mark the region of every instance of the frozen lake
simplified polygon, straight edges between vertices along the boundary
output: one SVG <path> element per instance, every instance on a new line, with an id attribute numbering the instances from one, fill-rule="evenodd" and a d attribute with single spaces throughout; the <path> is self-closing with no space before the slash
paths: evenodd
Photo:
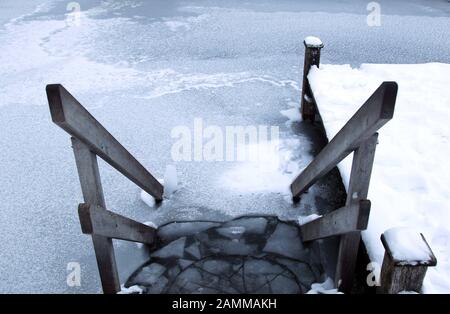
<path id="1" fill-rule="evenodd" d="M 264 125 L 279 126 L 281 166 L 262 170 L 253 164 L 234 162 L 176 162 L 181 189 L 158 209 L 150 208 L 140 200 L 140 190 L 125 178 L 101 162 L 101 171 L 107 206 L 110 210 L 141 221 L 151 221 L 158 225 L 174 220 L 205 219 L 225 220 L 244 214 L 276 215 L 284 219 L 294 219 L 331 205 L 324 186 L 308 194 L 297 207 L 293 207 L 284 189 L 298 170 L 307 165 L 318 143 L 312 143 L 316 131 L 299 122 L 291 124 L 281 111 L 291 110 L 300 103 L 300 81 L 303 63 L 303 38 L 314 34 L 324 41 L 327 51 L 321 62 L 337 64 L 450 62 L 448 51 L 450 19 L 450 4 L 446 1 L 401 1 L 381 3 L 381 26 L 367 26 L 367 1 L 320 2 L 310 1 L 200 1 L 78 1 L 82 12 L 77 20 L 67 16 L 67 1 L 21 1 L 3 0 L 0 4 L 0 165 L 0 292 L 55 292 L 72 293 L 101 291 L 90 238 L 81 234 L 76 209 L 82 198 L 68 135 L 51 123 L 45 92 L 45 84 L 61 83 L 126 147 L 158 178 L 162 177 L 166 166 L 172 164 L 171 147 L 175 140 L 171 136 L 172 129 L 181 125 L 192 129 L 196 118 L 200 118 L 205 126 L 233 126 Z M 119 269 L 125 274 L 135 268 L 145 257 L 145 252 L 125 243 L 117 243 Z M 66 284 L 68 262 L 79 262 L 82 268 L 82 287 L 72 288 Z"/>

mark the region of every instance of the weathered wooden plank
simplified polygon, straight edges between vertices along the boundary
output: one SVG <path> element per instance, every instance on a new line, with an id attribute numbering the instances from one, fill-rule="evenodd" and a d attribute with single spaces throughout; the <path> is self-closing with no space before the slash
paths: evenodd
<path id="1" fill-rule="evenodd" d="M 72 144 L 83 194 L 85 202 L 96 205 L 105 206 L 104 197 L 98 168 L 97 157 L 86 145 L 76 138 L 72 138 Z M 114 294 L 120 291 L 120 281 L 117 268 L 112 240 L 106 237 L 93 235 L 92 239 L 97 261 L 103 292 L 107 294 Z"/>
<path id="2" fill-rule="evenodd" d="M 376 133 L 366 140 L 355 150 L 353 158 L 351 174 L 347 194 L 346 206 L 357 204 L 362 200 L 367 198 L 377 143 L 378 134 Z M 355 230 L 341 236 L 335 276 L 335 283 L 339 290 L 345 292 L 350 292 L 352 287 L 361 235 L 359 230 Z"/>
<path id="3" fill-rule="evenodd" d="M 113 243 L 111 238 L 104 237 L 102 236 L 92 235 L 92 240 L 95 254 L 100 277 L 103 293 L 108 294 L 115 294 L 120 291 L 121 291 L 119 274 L 118 274 Z"/>
<path id="4" fill-rule="evenodd" d="M 52 118 L 53 122 L 62 128 L 71 135 L 79 139 L 90 148 L 89 149 L 99 156 L 148 193 L 154 197 L 157 201 L 161 201 L 163 197 L 163 187 L 132 155 L 101 125 L 71 94 L 61 85 L 57 84 L 47 86 L 46 90 Z"/>
<path id="5" fill-rule="evenodd" d="M 295 200 L 319 179 L 326 174 L 355 149 L 365 140 L 373 134 L 393 117 L 394 110 L 397 91 L 397 84 L 394 82 L 383 82 L 380 86 L 338 133 L 324 148 L 300 175 L 294 181 L 291 185 L 291 190 Z"/>
<path id="6" fill-rule="evenodd" d="M 86 145 L 76 138 L 72 137 L 71 139 L 77 168 L 84 201 L 101 206 L 106 207 L 97 160 L 97 157 Z"/>
<path id="7" fill-rule="evenodd" d="M 95 206 L 88 204 L 80 204 L 79 209 L 78 210 L 83 233 L 88 234 L 135 242 L 144 243 L 151 245 L 155 243 L 156 234 L 156 230 L 146 225 L 104 209 L 102 206 Z"/>
<path id="8" fill-rule="evenodd" d="M 301 226 L 300 228 L 303 242 L 306 242 L 344 234 L 358 230 L 365 230 L 367 227 L 370 211 L 370 201 L 366 200 L 361 200 L 359 203 L 344 207 L 327 214 L 322 217 Z"/>
<path id="9" fill-rule="evenodd" d="M 402 291 L 414 291 L 420 293 L 422 288 L 423 283 L 428 267 L 436 266 L 437 262 L 436 258 L 422 233 L 421 237 L 429 250 L 429 258 L 425 260 L 419 260 L 412 263 L 409 261 L 396 260 L 393 256 L 393 254 L 383 234 L 381 240 L 385 249 L 385 253 L 382 266 L 380 280 L 381 285 L 377 289 L 377 293 L 386 294 L 396 294 Z"/>

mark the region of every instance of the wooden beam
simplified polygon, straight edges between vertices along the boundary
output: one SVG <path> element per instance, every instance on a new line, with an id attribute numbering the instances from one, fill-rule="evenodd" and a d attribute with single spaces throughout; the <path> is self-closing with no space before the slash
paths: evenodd
<path id="1" fill-rule="evenodd" d="M 85 202 L 101 206 L 105 206 L 105 204 L 96 155 L 83 143 L 76 138 L 72 138 L 72 144 L 83 194 Z M 112 240 L 106 237 L 93 235 L 92 239 L 98 267 L 103 290 L 107 294 L 114 294 L 120 291 L 120 281 L 117 268 Z"/>
<path id="2" fill-rule="evenodd" d="M 411 260 L 397 260 L 393 257 L 393 253 L 383 233 L 381 240 L 385 249 L 385 253 L 380 278 L 381 285 L 377 288 L 377 293 L 386 294 L 396 294 L 402 291 L 413 291 L 420 293 L 422 289 L 423 281 L 425 277 L 428 267 L 433 267 L 437 265 L 437 260 L 429 245 L 422 234 L 420 234 L 423 241 L 429 252 L 429 256 L 427 259 L 410 261 Z"/>
<path id="3" fill-rule="evenodd" d="M 155 244 L 156 230 L 146 225 L 104 209 L 102 206 L 95 206 L 88 204 L 80 204 L 78 210 L 83 233 L 88 234 L 129 241 L 143 243 L 151 245 Z"/>
<path id="4" fill-rule="evenodd" d="M 332 169 L 349 154 L 359 146 L 359 144 L 372 135 L 393 117 L 394 110 L 397 91 L 397 84 L 394 82 L 383 82 L 380 86 L 338 133 L 323 149 L 300 175 L 294 181 L 291 185 L 292 196 L 296 199 L 318 180 Z"/>
<path id="5" fill-rule="evenodd" d="M 349 185 L 347 191 L 347 197 L 346 206 L 351 206 L 358 203 L 362 200 L 367 198 L 375 154 L 378 138 L 378 134 L 376 133 L 366 140 L 358 147 L 354 153 L 350 178 Z M 341 236 L 339 248 L 335 278 L 335 283 L 339 290 L 348 293 L 350 292 L 353 285 L 353 281 L 356 265 L 361 235 L 359 230 L 355 230 Z"/>
<path id="6" fill-rule="evenodd" d="M 324 216 L 308 223 L 300 227 L 303 242 L 306 242 L 344 234 L 358 230 L 364 230 L 367 228 L 371 205 L 369 200 L 361 200 L 359 203 L 344 207 L 327 214 Z"/>
<path id="7" fill-rule="evenodd" d="M 163 197 L 163 187 L 132 155 L 101 125 L 71 94 L 61 85 L 57 84 L 55 85 L 48 85 L 46 88 L 49 105 L 53 122 L 88 146 L 90 150 L 99 156 L 116 169 L 148 193 L 154 197 L 157 201 L 161 201 Z"/>
<path id="8" fill-rule="evenodd" d="M 321 50 L 324 46 L 323 44 L 317 45 L 312 45 L 304 41 L 305 51 L 304 62 L 303 75 L 303 79 L 301 99 L 301 110 L 302 118 L 305 122 L 306 120 L 313 121 L 315 120 L 316 108 L 315 100 L 307 77 L 312 66 L 320 67 L 320 56 Z"/>

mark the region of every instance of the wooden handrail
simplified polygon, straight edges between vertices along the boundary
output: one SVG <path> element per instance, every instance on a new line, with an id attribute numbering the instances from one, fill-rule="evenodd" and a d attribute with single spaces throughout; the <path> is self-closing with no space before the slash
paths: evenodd
<path id="1" fill-rule="evenodd" d="M 131 219 L 107 211 L 98 167 L 97 156 L 100 157 L 156 199 L 156 201 L 161 201 L 163 197 L 163 187 L 124 147 L 84 108 L 61 84 L 46 86 L 47 95 L 53 122 L 72 135 L 72 145 L 85 204 L 79 206 L 79 216 L 83 233 L 91 235 L 98 266 L 103 292 L 109 294 L 113 294 L 121 290 L 120 282 L 112 239 L 119 239 L 155 245 L 156 241 L 156 233 L 154 229 Z"/>
<path id="2" fill-rule="evenodd" d="M 47 95 L 53 122 L 88 146 L 90 150 L 100 157 L 145 191 L 151 195 L 158 201 L 163 200 L 163 187 L 132 155 L 99 123 L 61 84 L 55 84 L 46 86 Z"/>
<path id="3" fill-rule="evenodd" d="M 369 200 L 362 200 L 358 203 L 349 205 L 331 212 L 317 219 L 307 223 L 301 226 L 301 231 L 302 241 L 306 242 L 325 238 L 344 234 L 358 230 L 364 230 L 367 228 L 370 212 L 371 204 Z"/>
<path id="4" fill-rule="evenodd" d="M 325 175 L 335 167 L 341 161 L 357 148 L 359 144 L 368 138 L 372 135 L 393 117 L 398 86 L 396 82 L 383 82 L 380 86 L 327 145 L 322 150 L 299 176 L 295 179 L 291 185 L 292 196 L 296 199 L 303 193 L 307 191 L 316 181 Z"/>
<path id="5" fill-rule="evenodd" d="M 78 210 L 82 231 L 85 234 L 102 236 L 108 238 L 117 239 L 154 245 L 156 241 L 156 229 L 123 216 L 119 215 L 107 210 L 100 206 L 95 206 L 88 204 L 80 204 Z"/>

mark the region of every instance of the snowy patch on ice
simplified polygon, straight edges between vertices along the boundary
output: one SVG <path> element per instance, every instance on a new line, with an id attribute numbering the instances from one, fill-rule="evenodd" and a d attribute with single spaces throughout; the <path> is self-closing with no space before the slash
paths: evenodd
<path id="1" fill-rule="evenodd" d="M 338 289 L 334 288 L 334 283 L 332 279 L 331 278 L 327 278 L 323 283 L 315 283 L 311 285 L 311 290 L 308 291 L 307 294 L 343 294 L 340 292 L 338 292 Z"/>
<path id="2" fill-rule="evenodd" d="M 450 216 L 450 186 L 447 181 L 450 176 L 450 164 L 448 160 L 450 153 L 450 111 L 448 107 L 450 103 L 450 64 L 429 63 L 427 64 L 407 64 L 403 65 L 363 64 L 358 68 L 353 68 L 349 65 L 321 65 L 320 69 L 313 67 L 310 72 L 309 77 L 329 139 L 334 136 L 383 81 L 396 81 L 399 86 L 397 101 L 393 119 L 381 129 L 375 159 L 368 198 L 373 202 L 368 229 L 362 233 L 371 260 L 381 265 L 383 260 L 384 250 L 380 240 L 381 234 L 390 228 L 398 226 L 412 227 L 424 234 L 438 261 L 437 266 L 428 269 L 423 288 L 425 293 L 450 292 L 450 286 Z M 346 187 L 348 186 L 352 155 L 338 165 Z"/>
<path id="3" fill-rule="evenodd" d="M 397 294 L 420 294 L 418 292 L 414 291 L 407 291 L 403 290 L 405 291 L 401 291 Z"/>
<path id="4" fill-rule="evenodd" d="M 128 287 L 130 288 L 125 288 L 124 285 L 121 285 L 121 291 L 120 291 L 116 294 L 141 294 L 143 293 L 143 289 L 136 285 Z"/>
<path id="5" fill-rule="evenodd" d="M 188 31 L 190 30 L 198 24 L 207 21 L 210 16 L 209 14 L 201 14 L 197 16 L 181 17 L 177 17 L 169 19 L 164 19 L 164 23 L 172 32 L 183 31 Z"/>
<path id="6" fill-rule="evenodd" d="M 301 121 L 301 116 L 300 112 L 298 108 L 290 108 L 292 109 L 281 110 L 280 113 L 284 116 L 288 118 L 290 122 L 296 122 Z"/>
<path id="7" fill-rule="evenodd" d="M 255 161 L 241 162 L 224 173 L 219 179 L 219 183 L 225 187 L 231 189 L 244 193 L 269 192 L 279 193 L 285 195 L 290 195 L 289 187 L 295 177 L 310 160 L 298 160 L 295 153 L 301 145 L 303 149 L 307 149 L 305 143 L 300 144 L 300 139 L 291 138 L 279 141 L 275 141 L 265 142 L 249 145 L 249 150 L 257 152 L 265 152 L 261 159 Z"/>

